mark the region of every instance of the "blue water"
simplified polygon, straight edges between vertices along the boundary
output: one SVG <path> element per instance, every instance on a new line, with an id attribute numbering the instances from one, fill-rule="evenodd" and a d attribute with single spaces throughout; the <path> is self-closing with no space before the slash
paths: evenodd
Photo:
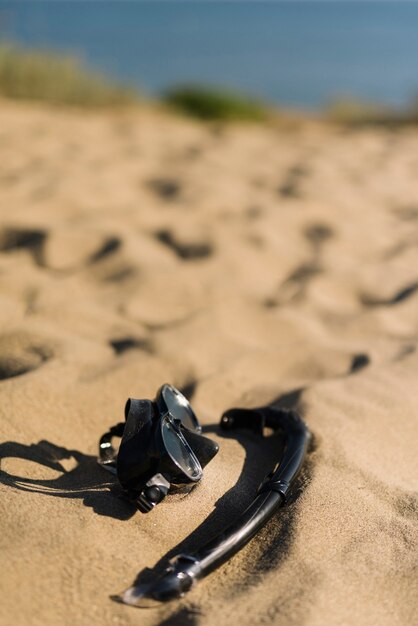
<path id="1" fill-rule="evenodd" d="M 23 45 L 54 49 L 79 55 L 91 66 L 151 93 L 157 93 L 174 84 L 192 82 L 224 85 L 279 103 L 304 107 L 318 107 L 337 95 L 349 95 L 401 106 L 418 92 L 418 4 L 398 2 L 308 2 L 266 3 L 255 0 L 249 3 L 233 2 L 86 2 L 38 2 L 0 1 L 0 38 L 19 42 Z"/>

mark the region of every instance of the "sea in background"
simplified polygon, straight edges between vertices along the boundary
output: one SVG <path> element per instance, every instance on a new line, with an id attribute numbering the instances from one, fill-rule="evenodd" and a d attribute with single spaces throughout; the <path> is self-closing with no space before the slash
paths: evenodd
<path id="1" fill-rule="evenodd" d="M 158 94 L 175 84 L 192 83 L 214 84 L 238 90 L 278 104 L 314 109 L 337 97 L 348 96 L 402 107 L 418 94 L 418 4 L 406 2 L 273 2 L 173 2 L 68 2 L 60 0 L 53 2 L 20 2 L 0 1 L 0 40 L 16 42 L 24 46 L 55 50 L 81 57 L 88 65 L 151 94 Z"/>

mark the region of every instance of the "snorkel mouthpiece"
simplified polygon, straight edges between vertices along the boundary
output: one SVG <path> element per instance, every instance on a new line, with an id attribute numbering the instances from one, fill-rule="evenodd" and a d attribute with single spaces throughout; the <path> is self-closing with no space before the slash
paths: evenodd
<path id="1" fill-rule="evenodd" d="M 144 584 L 131 587 L 121 594 L 120 599 L 123 603 L 139 607 L 146 607 L 153 603 L 164 602 L 176 599 L 182 596 L 191 589 L 201 572 L 200 562 L 192 556 L 186 555 L 177 555 L 171 562 L 162 575 L 150 584 Z"/>

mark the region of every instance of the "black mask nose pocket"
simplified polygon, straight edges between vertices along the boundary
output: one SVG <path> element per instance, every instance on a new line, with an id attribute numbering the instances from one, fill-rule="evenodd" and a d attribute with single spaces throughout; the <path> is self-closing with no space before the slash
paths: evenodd
<path id="1" fill-rule="evenodd" d="M 202 435 L 187 429 L 182 429 L 184 437 L 190 446 L 199 461 L 202 468 L 204 468 L 215 456 L 219 450 L 219 445 L 214 441 Z"/>

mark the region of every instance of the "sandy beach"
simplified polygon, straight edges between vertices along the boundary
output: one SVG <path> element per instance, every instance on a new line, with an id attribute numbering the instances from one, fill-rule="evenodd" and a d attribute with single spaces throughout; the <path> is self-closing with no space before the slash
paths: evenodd
<path id="1" fill-rule="evenodd" d="M 310 120 L 278 124 L 202 124 L 147 107 L 123 112 L 85 112 L 0 101 L 0 312 L 1 602 L 1 626 L 163 626 L 249 626 L 269 624 L 284 626 L 407 626 L 418 623 L 417 443 L 418 421 L 418 129 L 350 129 Z M 261 442 L 250 434 L 227 438 L 217 428 L 222 411 L 235 406 L 249 407 L 270 403 L 298 408 L 315 437 L 297 495 L 243 550 L 179 601 L 145 610 L 124 606 L 110 598 L 132 584 L 138 574 L 169 555 L 191 549 L 220 530 L 250 503 L 262 478 L 275 460 L 275 441 Z M 96 464 L 98 438 L 108 427 L 122 419 L 126 398 L 152 398 L 163 381 L 184 389 L 202 423 L 221 446 L 218 456 L 208 465 L 203 481 L 189 496 L 172 496 L 148 515 L 142 515 L 116 494 L 112 479 Z"/>

